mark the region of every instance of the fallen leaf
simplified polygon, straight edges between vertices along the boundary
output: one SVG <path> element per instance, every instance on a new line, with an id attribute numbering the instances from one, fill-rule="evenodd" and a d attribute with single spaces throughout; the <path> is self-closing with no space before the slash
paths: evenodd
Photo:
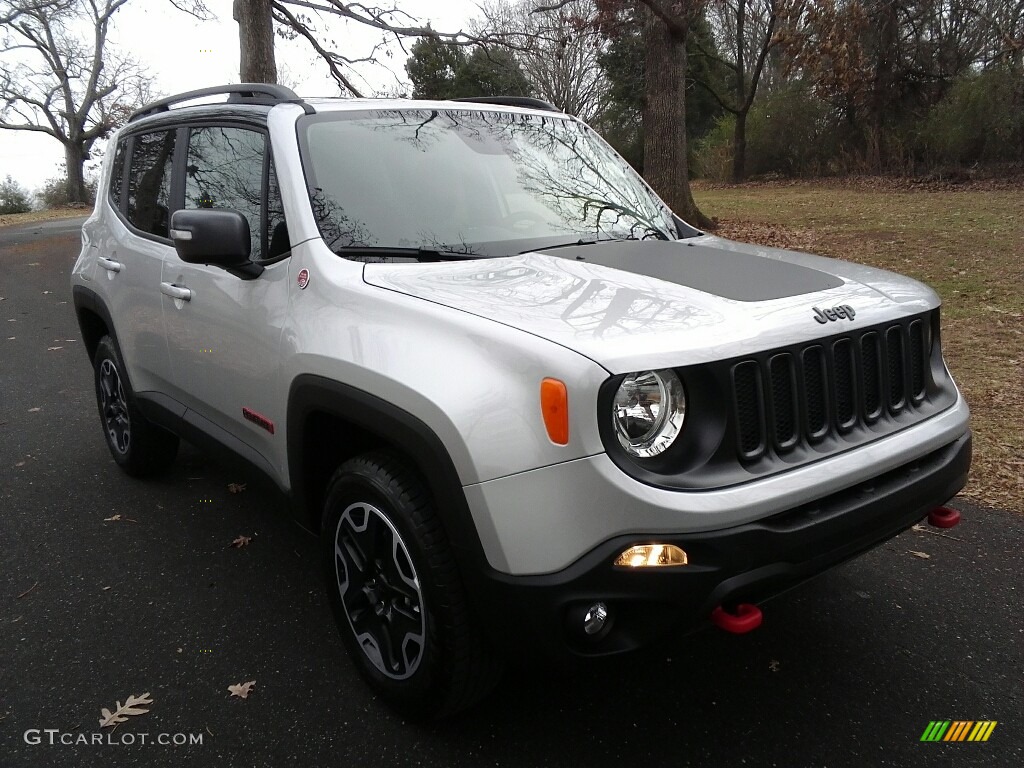
<path id="1" fill-rule="evenodd" d="M 106 591 L 111 589 L 113 587 L 109 586 L 104 586 L 102 589 L 102 591 Z"/>
<path id="2" fill-rule="evenodd" d="M 32 413 L 34 412 L 38 412 L 42 410 L 41 407 L 35 407 L 28 409 L 28 412 Z"/>
<path id="3" fill-rule="evenodd" d="M 16 340 L 16 337 L 14 336 L 10 336 L 12 337 L 7 337 L 7 340 Z"/>
<path id="4" fill-rule="evenodd" d="M 179 654 L 183 652 L 183 648 L 179 647 L 178 649 L 177 647 L 177 653 L 179 653 Z"/>
<path id="5" fill-rule="evenodd" d="M 245 700 L 251 692 L 257 681 L 253 680 L 244 683 L 229 685 L 228 689 L 232 696 L 236 696 Z"/>
<path id="6" fill-rule="evenodd" d="M 914 556 L 921 559 L 930 559 L 930 555 L 924 552 L 911 550 L 908 550 L 909 553 Z"/>
<path id="7" fill-rule="evenodd" d="M 251 541 L 251 537 L 240 535 L 228 547 L 235 548 L 241 548 L 249 545 Z"/>
<path id="8" fill-rule="evenodd" d="M 23 598 L 33 591 L 39 584 L 38 580 L 29 589 L 22 593 L 18 595 L 16 599 L 20 599 Z"/>
<path id="9" fill-rule="evenodd" d="M 115 521 L 113 522 L 121 521 L 128 522 L 137 523 L 137 520 L 131 518 L 123 517 L 119 514 L 116 514 L 108 518 L 104 518 L 104 522 Z"/>
<path id="10" fill-rule="evenodd" d="M 42 295 L 47 295 L 51 293 L 52 292 L 47 290 L 42 292 L 44 294 Z"/>
<path id="11" fill-rule="evenodd" d="M 26 462 L 24 461 L 20 461 L 15 464 L 15 467 L 20 467 L 25 466 Z"/>
<path id="12" fill-rule="evenodd" d="M 243 492 L 247 487 L 245 483 L 229 483 L 227 487 L 230 493 L 235 494 Z"/>
<path id="13" fill-rule="evenodd" d="M 118 700 L 115 711 L 112 712 L 106 708 L 101 709 L 102 717 L 99 721 L 100 727 L 107 727 L 122 723 L 127 721 L 128 716 L 134 716 L 148 713 L 149 709 L 143 709 L 139 705 L 151 705 L 153 702 L 147 691 L 138 697 L 130 695 L 123 706 Z"/>

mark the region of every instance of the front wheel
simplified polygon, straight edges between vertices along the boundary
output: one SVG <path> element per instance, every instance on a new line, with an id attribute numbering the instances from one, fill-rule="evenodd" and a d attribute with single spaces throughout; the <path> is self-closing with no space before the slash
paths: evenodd
<path id="1" fill-rule="evenodd" d="M 384 454 L 369 454 L 344 462 L 331 479 L 327 490 L 322 529 L 325 576 L 334 617 L 351 658 L 361 675 L 389 705 L 406 715 L 420 719 L 437 719 L 466 708 L 482 698 L 497 681 L 498 669 L 474 625 L 450 548 L 427 491 L 417 477 L 396 459 Z"/>

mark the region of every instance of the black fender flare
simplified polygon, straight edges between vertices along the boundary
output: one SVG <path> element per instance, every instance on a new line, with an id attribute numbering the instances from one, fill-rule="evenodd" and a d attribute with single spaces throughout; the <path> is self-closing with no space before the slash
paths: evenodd
<path id="1" fill-rule="evenodd" d="M 304 464 L 309 458 L 305 456 L 304 431 L 310 414 L 317 412 L 327 413 L 353 425 L 395 447 L 411 459 L 430 491 L 460 568 L 465 574 L 477 569 L 490 570 L 471 515 L 457 470 L 444 443 L 431 428 L 416 416 L 383 399 L 365 391 L 319 375 L 301 374 L 294 379 L 289 389 L 286 436 L 291 497 L 297 513 L 308 513 L 311 506 L 311 489 L 306 487 Z"/>
<path id="2" fill-rule="evenodd" d="M 72 297 L 76 315 L 83 338 L 83 346 L 91 360 L 97 339 L 93 340 L 86 338 L 87 329 L 82 321 L 82 310 L 90 311 L 99 317 L 105 323 L 108 333 L 112 338 L 116 346 L 120 349 L 114 321 L 103 299 L 92 289 L 83 285 L 73 285 L 72 290 Z"/>

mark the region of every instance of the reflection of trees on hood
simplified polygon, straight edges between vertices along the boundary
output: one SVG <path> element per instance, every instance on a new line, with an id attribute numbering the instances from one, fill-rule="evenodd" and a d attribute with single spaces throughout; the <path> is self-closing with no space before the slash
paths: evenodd
<path id="1" fill-rule="evenodd" d="M 431 285 L 431 297 L 453 306 L 463 305 L 468 295 L 526 318 L 559 319 L 579 333 L 608 339 L 623 335 L 693 328 L 719 321 L 718 315 L 704 308 L 665 295 L 657 279 L 642 279 L 649 287 L 617 285 L 609 279 L 605 268 L 577 262 L 556 260 L 557 267 L 539 268 L 525 261 L 535 256 L 517 259 L 485 262 L 457 267 L 443 273 L 436 270 L 394 273 L 376 278 L 400 290 L 407 290 L 406 283 L 417 286 Z M 467 286 L 474 289 L 467 294 Z"/>

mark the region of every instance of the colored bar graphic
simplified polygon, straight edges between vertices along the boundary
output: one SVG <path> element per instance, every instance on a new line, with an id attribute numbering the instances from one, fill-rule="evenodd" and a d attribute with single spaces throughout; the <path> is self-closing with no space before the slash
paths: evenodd
<path id="1" fill-rule="evenodd" d="M 950 725 L 950 721 L 931 721 L 921 737 L 920 741 L 940 741 Z"/>
<path id="2" fill-rule="evenodd" d="M 961 742 L 966 741 L 977 742 L 988 741 L 998 721 L 930 721 L 920 738 L 921 742 Z"/>
<path id="3" fill-rule="evenodd" d="M 943 741 L 962 741 L 966 734 L 969 728 L 973 723 L 969 721 L 955 721 Z"/>

